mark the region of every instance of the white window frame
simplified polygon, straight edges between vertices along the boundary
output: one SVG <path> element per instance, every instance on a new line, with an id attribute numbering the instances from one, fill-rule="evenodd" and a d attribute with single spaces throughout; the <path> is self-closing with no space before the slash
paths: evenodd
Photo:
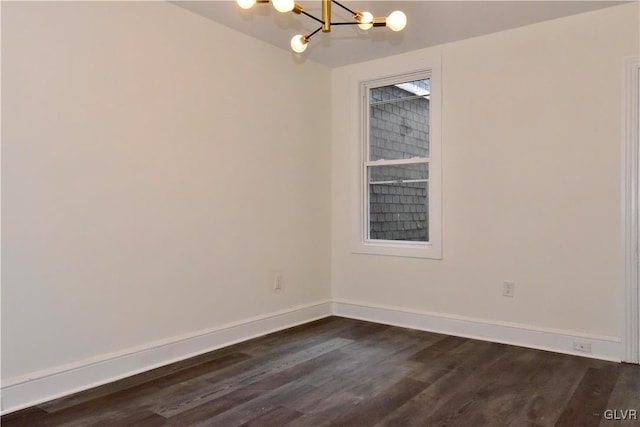
<path id="1" fill-rule="evenodd" d="M 362 254 L 435 259 L 442 259 L 442 213 L 441 154 L 441 81 L 440 58 L 434 57 L 403 64 L 398 63 L 377 69 L 369 69 L 351 79 L 356 88 L 354 92 L 356 98 L 352 104 L 356 111 L 353 117 L 357 118 L 358 152 L 358 164 L 354 172 L 358 174 L 358 200 L 357 213 L 354 222 L 353 244 L 352 252 Z M 424 163 L 424 159 L 409 159 L 389 161 L 368 161 L 369 142 L 368 137 L 369 129 L 368 92 L 369 88 L 395 84 L 416 80 L 430 78 L 430 136 L 429 145 L 428 216 L 429 242 L 399 241 L 368 239 L 369 230 L 367 166 L 418 163 Z"/>

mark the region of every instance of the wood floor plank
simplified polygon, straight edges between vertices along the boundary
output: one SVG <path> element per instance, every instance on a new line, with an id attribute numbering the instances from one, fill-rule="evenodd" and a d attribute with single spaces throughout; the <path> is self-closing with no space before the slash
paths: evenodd
<path id="1" fill-rule="evenodd" d="M 212 399 L 204 398 L 197 401 L 195 406 L 190 402 L 178 408 L 170 408 L 156 412 L 169 419 L 176 425 L 187 426 L 193 426 L 210 420 L 214 417 L 237 406 L 252 400 L 258 397 L 267 391 L 274 390 L 298 379 L 320 367 L 332 364 L 345 356 L 336 350 L 315 357 L 292 366 L 287 369 L 266 373 L 260 380 L 251 382 L 243 387 L 233 387 L 231 391 L 221 394 L 214 394 L 217 398 Z M 189 406 L 190 410 L 182 410 L 185 406 Z"/>
<path id="2" fill-rule="evenodd" d="M 302 395 L 312 394 L 316 388 L 310 384 L 290 383 L 278 389 L 264 392 L 252 400 L 241 403 L 226 411 L 206 420 L 202 425 L 212 425 L 230 427 L 237 427 L 257 417 L 266 411 L 279 406 L 288 406 L 289 402 Z"/>
<path id="3" fill-rule="evenodd" d="M 130 414 L 140 410 L 147 409 L 158 402 L 163 401 L 174 393 L 184 393 L 190 390 L 200 390 L 201 386 L 197 380 L 203 372 L 208 373 L 223 369 L 231 365 L 240 363 L 249 357 L 245 355 L 232 353 L 188 369 L 178 371 L 168 375 L 94 399 L 88 400 L 67 408 L 58 410 L 41 419 L 33 420 L 32 426 L 64 425 L 68 427 L 93 425 L 103 422 L 114 424 L 121 418 L 125 418 Z"/>
<path id="4" fill-rule="evenodd" d="M 635 420 L 635 424 L 640 425 L 640 365 L 625 364 L 619 366 L 618 378 L 607 405 L 606 409 L 616 411 L 610 419 L 603 419 L 599 426 L 603 427 L 607 427 L 626 426 L 631 425 Z M 615 419 L 616 414 L 619 419 L 624 416 L 628 419 L 621 424 L 624 421 Z"/>
<path id="5" fill-rule="evenodd" d="M 343 426 L 371 426 L 381 419 L 387 414 L 394 411 L 414 396 L 426 388 L 427 384 L 408 378 L 404 378 L 382 392 L 365 401 L 354 407 L 348 412 L 333 420 L 329 425 L 334 427 Z"/>
<path id="6" fill-rule="evenodd" d="M 318 387 L 315 391 L 288 402 L 287 405 L 306 414 L 292 422 L 291 426 L 296 427 L 328 425 L 335 419 L 346 414 L 358 405 L 382 393 L 400 381 L 407 378 L 407 374 L 414 368 L 414 362 L 397 360 L 393 357 L 367 365 L 361 365 L 354 373 L 343 378 L 335 378 L 331 383 Z"/>
<path id="7" fill-rule="evenodd" d="M 505 352 L 507 346 L 503 344 L 478 341 L 476 340 L 467 340 L 466 342 L 453 348 L 448 352 L 432 352 L 431 359 L 424 359 L 410 376 L 413 378 L 431 384 L 437 381 L 443 376 L 454 370 L 469 375 L 475 372 L 480 368 L 494 360 Z M 420 357 L 412 356 L 410 360 L 416 360 L 424 357 L 424 350 Z"/>
<path id="8" fill-rule="evenodd" d="M 450 425 L 449 414 L 460 409 L 456 405 L 463 406 L 469 398 L 470 389 L 481 387 L 495 375 L 497 365 L 508 367 L 509 361 L 520 354 L 518 348 L 511 347 L 499 344 L 488 346 L 483 345 L 475 357 L 472 371 L 464 368 L 447 370 L 438 367 L 434 370 L 430 370 L 428 361 L 424 363 L 427 374 L 423 376 L 429 386 L 422 392 L 382 420 L 376 425 L 383 426 L 411 426 L 422 427 L 426 425 L 436 425 L 437 419 L 444 425 Z M 430 421 L 435 414 L 436 420 Z M 483 425 L 476 422 L 478 426 Z M 413 377 L 417 377 L 414 372 Z M 470 420 L 466 420 L 467 425 Z"/>
<path id="9" fill-rule="evenodd" d="M 330 409 L 319 403 L 324 399 L 331 398 L 328 402 L 346 402 L 352 399 L 363 399 L 374 393 L 378 386 L 383 387 L 387 385 L 384 379 L 392 381 L 406 375 L 416 367 L 417 363 L 406 361 L 410 356 L 441 337 L 428 333 L 397 328 L 383 330 L 346 346 L 340 349 L 349 356 L 326 369 L 319 370 L 314 374 L 307 377 L 301 381 L 314 385 L 316 389 L 313 393 L 300 396 L 293 401 L 288 403 L 289 407 L 299 410 L 305 413 L 316 412 L 324 410 L 331 411 L 335 414 L 339 409 L 329 404 Z M 364 395 L 358 391 L 358 386 L 365 386 L 368 394 Z M 338 399 L 333 399 L 337 396 L 343 396 Z"/>
<path id="10" fill-rule="evenodd" d="M 166 383 L 168 379 L 189 372 L 193 372 L 192 368 L 200 369 L 204 368 L 210 372 L 216 367 L 220 369 L 240 361 L 239 359 L 248 357 L 242 353 L 232 352 L 230 347 L 201 355 L 182 361 L 117 381 L 42 404 L 40 408 L 52 413 L 86 402 L 116 393 L 130 388 L 147 384 L 157 380 Z"/>
<path id="11" fill-rule="evenodd" d="M 540 366 L 534 382 L 531 384 L 532 388 L 528 395 L 527 402 L 511 422 L 509 427 L 518 427 L 525 425 L 554 426 L 572 395 L 589 367 L 589 360 L 584 358 L 577 358 L 568 355 L 549 353 L 545 357 L 544 364 Z"/>
<path id="12" fill-rule="evenodd" d="M 16 427 L 30 427 L 38 423 L 44 422 L 48 417 L 48 413 L 42 409 L 37 407 L 32 407 L 21 410 L 2 416 L 0 425 L 10 425 Z"/>
<path id="13" fill-rule="evenodd" d="M 169 418 L 207 403 L 270 376 L 315 358 L 343 347 L 353 341 L 343 338 L 334 338 L 289 355 L 272 360 L 266 360 L 262 363 L 257 364 L 258 358 L 253 358 L 250 365 L 245 364 L 232 372 L 226 372 L 225 376 L 207 379 L 211 386 L 204 390 L 187 393 L 170 397 L 154 408 L 155 412 L 165 417 Z"/>
<path id="14" fill-rule="evenodd" d="M 322 342 L 340 335 L 344 331 L 360 326 L 362 322 L 349 319 L 349 322 L 342 322 L 339 318 L 333 317 L 328 317 L 306 324 L 300 325 L 270 334 L 245 342 L 234 345 L 237 351 L 254 356 L 263 356 L 270 355 L 274 357 L 290 352 L 298 351 L 302 348 Z"/>
<path id="15" fill-rule="evenodd" d="M 278 406 L 257 417 L 242 424 L 241 427 L 278 427 L 283 426 L 295 419 L 300 417 L 302 413 L 290 409 L 283 406 Z"/>
<path id="16" fill-rule="evenodd" d="M 352 327 L 343 331 L 338 335 L 342 337 L 353 340 L 360 340 L 369 336 L 383 331 L 392 327 L 388 325 L 359 321 L 361 322 L 354 323 Z"/>
<path id="17" fill-rule="evenodd" d="M 442 355 L 451 353 L 455 348 L 460 346 L 469 340 L 463 338 L 452 336 L 443 336 L 441 339 L 417 353 L 411 359 L 422 362 L 434 360 L 433 359 Z"/>
<path id="18" fill-rule="evenodd" d="M 457 392 L 455 399 L 451 399 L 427 418 L 427 422 L 434 425 L 440 425 L 461 426 L 467 424 L 471 418 L 480 425 L 487 425 L 504 426 L 509 424 L 514 416 L 525 406 L 529 393 L 528 388 L 537 375 L 541 375 L 539 368 L 543 361 L 545 356 L 544 352 L 521 348 L 509 347 L 510 357 L 501 359 L 499 363 L 491 365 L 484 373 L 482 381 L 465 382 L 464 389 Z"/>
<path id="19" fill-rule="evenodd" d="M 597 427 L 602 420 L 604 411 L 605 410 L 614 387 L 617 381 L 617 370 L 613 369 L 606 370 L 594 368 L 589 368 L 568 403 L 565 409 L 556 423 L 556 427 Z"/>
<path id="20" fill-rule="evenodd" d="M 156 414 L 146 410 L 142 410 L 123 417 L 119 417 L 111 420 L 104 420 L 92 423 L 92 427 L 112 427 L 116 426 L 121 427 L 161 427 L 170 426 L 169 422 L 164 418 Z"/>

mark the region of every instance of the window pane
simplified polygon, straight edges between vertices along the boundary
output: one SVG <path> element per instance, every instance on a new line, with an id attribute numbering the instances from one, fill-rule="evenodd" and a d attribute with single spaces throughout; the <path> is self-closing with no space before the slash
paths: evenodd
<path id="1" fill-rule="evenodd" d="M 424 242 L 429 241 L 428 222 L 428 163 L 387 166 L 368 166 L 369 205 L 369 240 L 379 240 L 417 241 Z"/>
<path id="2" fill-rule="evenodd" d="M 429 131 L 430 79 L 423 79 L 414 81 L 369 89 L 369 107 L 370 111 L 369 124 L 369 160 L 373 161 L 383 159 L 389 160 L 404 159 L 416 157 L 429 157 Z"/>

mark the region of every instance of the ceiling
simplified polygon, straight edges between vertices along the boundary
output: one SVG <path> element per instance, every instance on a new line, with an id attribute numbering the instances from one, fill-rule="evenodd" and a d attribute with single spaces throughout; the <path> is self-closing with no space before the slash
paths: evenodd
<path id="1" fill-rule="evenodd" d="M 350 64 L 504 30 L 626 3 L 615 1 L 559 1 L 401 1 L 354 1 L 344 0 L 340 2 L 352 10 L 369 11 L 375 16 L 386 16 L 394 10 L 403 10 L 407 16 L 407 26 L 403 32 L 394 32 L 386 28 L 374 28 L 368 31 L 357 30 L 357 26 L 332 27 L 331 33 L 319 33 L 313 37 L 306 52 L 302 54 L 291 53 L 292 59 L 298 62 L 310 60 L 332 67 Z M 235 1 L 176 1 L 175 4 L 214 21 L 283 49 L 290 51 L 289 43 L 292 35 L 312 32 L 320 25 L 310 18 L 292 13 L 278 13 L 270 4 L 256 4 L 251 10 L 244 10 L 238 7 Z M 297 0 L 306 12 L 321 18 L 321 0 Z M 333 21 L 347 21 L 351 19 L 349 13 L 333 5 Z"/>

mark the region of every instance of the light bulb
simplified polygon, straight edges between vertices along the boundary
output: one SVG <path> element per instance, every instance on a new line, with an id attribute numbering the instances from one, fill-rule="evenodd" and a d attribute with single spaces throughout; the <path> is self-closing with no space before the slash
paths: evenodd
<path id="1" fill-rule="evenodd" d="M 393 11 L 386 19 L 386 26 L 394 31 L 400 31 L 404 29 L 406 25 L 407 21 L 406 15 L 400 11 Z"/>
<path id="2" fill-rule="evenodd" d="M 272 1 L 274 8 L 280 12 L 288 12 L 293 10 L 295 5 L 295 0 L 272 0 Z"/>
<path id="3" fill-rule="evenodd" d="M 373 16 L 371 13 L 367 12 L 363 12 L 359 21 L 358 27 L 363 30 L 367 30 L 373 27 Z"/>
<path id="4" fill-rule="evenodd" d="M 301 53 L 305 51 L 307 47 L 308 43 L 308 42 L 303 35 L 295 35 L 291 40 L 291 47 L 293 51 L 297 53 Z"/>
<path id="5" fill-rule="evenodd" d="M 249 9 L 255 5 L 256 1 L 257 0 L 236 0 L 239 7 L 243 8 L 244 9 Z"/>

